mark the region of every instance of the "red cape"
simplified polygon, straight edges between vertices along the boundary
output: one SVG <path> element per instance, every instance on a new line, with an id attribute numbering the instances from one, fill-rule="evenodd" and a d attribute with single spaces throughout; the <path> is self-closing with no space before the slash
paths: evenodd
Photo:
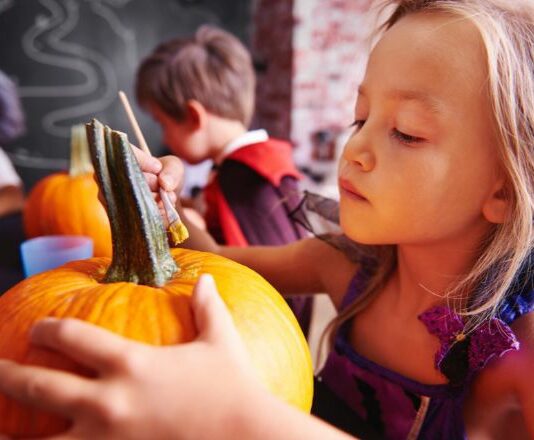
<path id="1" fill-rule="evenodd" d="M 229 155 L 223 160 L 232 160 L 243 163 L 267 180 L 272 185 L 278 188 L 283 177 L 290 176 L 300 179 L 301 175 L 296 168 L 292 156 L 292 146 L 287 142 L 275 139 L 268 139 L 267 141 L 240 148 Z M 214 178 L 205 188 L 204 195 L 207 206 L 206 221 L 208 225 L 219 224 L 226 245 L 246 247 L 248 243 L 240 227 L 238 222 L 222 192 L 216 174 Z"/>

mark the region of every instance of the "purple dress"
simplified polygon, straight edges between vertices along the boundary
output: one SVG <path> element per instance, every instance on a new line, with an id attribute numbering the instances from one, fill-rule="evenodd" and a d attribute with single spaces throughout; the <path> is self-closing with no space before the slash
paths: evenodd
<path id="1" fill-rule="evenodd" d="M 519 347 L 518 342 L 507 323 L 534 309 L 534 293 L 531 280 L 507 299 L 501 310 L 500 319 L 494 318 L 467 336 L 463 334 L 463 321 L 455 312 L 444 306 L 431 308 L 419 316 L 429 332 L 440 339 L 441 347 L 435 358 L 436 367 L 449 378 L 449 383 L 433 385 L 420 383 L 381 366 L 358 354 L 350 345 L 348 339 L 350 320 L 341 326 L 335 340 L 335 348 L 329 355 L 324 367 L 316 379 L 316 392 L 313 413 L 344 430 L 365 439 L 445 439 L 450 440 L 466 438 L 462 411 L 464 400 L 473 377 L 492 358 Z M 352 280 L 343 302 L 342 308 L 351 303 L 365 287 L 366 277 L 362 269 Z"/>
<path id="2" fill-rule="evenodd" d="M 498 309 L 498 318 L 489 319 L 471 332 L 464 333 L 464 324 L 461 317 L 452 310 L 444 306 L 434 307 L 418 316 L 431 334 L 439 338 L 441 345 L 435 357 L 435 367 L 449 379 L 448 383 L 431 385 L 418 382 L 386 368 L 358 354 L 351 346 L 348 338 L 351 321 L 344 322 L 335 336 L 334 350 L 329 354 L 323 370 L 316 376 L 312 413 L 339 428 L 364 440 L 373 439 L 388 440 L 407 439 L 456 440 L 466 438 L 463 417 L 463 404 L 473 378 L 491 359 L 519 347 L 518 342 L 508 325 L 521 316 L 534 311 L 534 251 L 531 251 Z M 361 268 L 352 280 L 344 299 L 341 308 L 347 308 L 364 289 L 368 278 L 378 263 L 371 246 L 360 245 L 347 238 L 339 227 L 339 206 L 337 201 L 307 192 L 296 210 L 291 213 L 292 218 L 318 237 L 345 254 L 349 260 L 357 262 Z M 486 286 L 480 285 L 478 290 L 482 292 Z"/>

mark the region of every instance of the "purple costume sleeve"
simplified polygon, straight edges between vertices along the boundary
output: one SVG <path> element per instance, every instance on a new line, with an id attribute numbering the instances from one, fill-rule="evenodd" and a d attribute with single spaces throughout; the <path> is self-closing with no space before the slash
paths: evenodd
<path id="1" fill-rule="evenodd" d="M 245 237 L 250 245 L 278 245 L 292 242 L 306 235 L 303 228 L 292 220 L 289 216 L 289 212 L 297 206 L 302 195 L 298 188 L 297 180 L 289 176 L 283 178 L 279 187 L 274 186 L 264 178 L 247 166 L 237 161 L 228 160 L 223 163 L 219 171 L 218 178 L 221 190 L 230 208 L 234 214 Z"/>

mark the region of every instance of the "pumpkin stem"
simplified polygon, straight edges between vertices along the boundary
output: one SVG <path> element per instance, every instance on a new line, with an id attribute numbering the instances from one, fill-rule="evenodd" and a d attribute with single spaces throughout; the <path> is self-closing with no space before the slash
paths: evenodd
<path id="1" fill-rule="evenodd" d="M 165 230 L 159 211 L 130 146 L 126 134 L 106 128 L 94 118 L 86 127 L 91 155 L 101 193 L 104 197 L 111 227 L 113 250 L 112 261 L 103 282 L 112 283 L 124 281 L 151 286 L 163 286 L 179 269 L 170 253 Z"/>
<path id="2" fill-rule="evenodd" d="M 86 132 L 84 124 L 73 125 L 71 129 L 71 147 L 69 176 L 74 177 L 94 172 L 90 157 Z"/>

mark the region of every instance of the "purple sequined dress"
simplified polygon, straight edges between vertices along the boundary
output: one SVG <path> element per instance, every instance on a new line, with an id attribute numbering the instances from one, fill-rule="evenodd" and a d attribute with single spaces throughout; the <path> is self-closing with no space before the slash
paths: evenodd
<path id="1" fill-rule="evenodd" d="M 435 357 L 435 367 L 449 379 L 448 383 L 432 385 L 420 383 L 388 369 L 358 354 L 350 345 L 348 337 L 351 321 L 344 322 L 336 336 L 334 349 L 329 355 L 323 369 L 316 378 L 313 411 L 315 415 L 340 428 L 363 439 L 403 440 L 408 439 L 454 440 L 466 438 L 463 416 L 463 405 L 469 386 L 477 372 L 485 366 L 488 361 L 520 346 L 509 326 L 515 319 L 534 310 L 534 285 L 531 255 L 500 308 L 498 316 L 482 324 L 473 331 L 464 333 L 464 323 L 461 317 L 448 307 L 440 306 L 431 308 L 418 316 L 429 332 L 441 340 L 440 348 Z M 309 194 L 294 215 L 302 224 L 315 233 L 325 228 L 318 223 L 325 219 L 333 224 L 337 223 L 336 202 Z M 319 236 L 348 255 L 350 259 L 363 263 L 362 268 L 351 281 L 341 308 L 350 304 L 363 291 L 372 266 L 366 265 L 360 249 L 341 234 Z"/>
<path id="2" fill-rule="evenodd" d="M 418 317 L 426 326 L 429 332 L 441 339 L 441 349 L 436 355 L 436 367 L 442 371 L 446 370 L 449 378 L 449 384 L 428 385 L 412 380 L 373 362 L 358 354 L 348 342 L 349 320 L 340 328 L 335 341 L 335 349 L 329 355 L 325 365 L 317 378 L 317 392 L 313 413 L 347 431 L 365 438 L 390 439 L 443 439 L 452 440 L 465 438 L 462 409 L 468 387 L 475 373 L 483 367 L 493 356 L 500 356 L 509 350 L 516 349 L 520 346 L 506 322 L 495 318 L 466 337 L 462 333 L 463 323 L 460 317 L 447 307 L 434 307 Z M 360 273 L 352 281 L 344 301 L 345 307 L 362 291 L 365 281 Z M 335 412 L 352 412 L 353 420 L 348 416 L 341 416 Z M 335 409 L 325 407 L 332 404 L 333 398 L 338 405 Z M 532 297 L 530 303 L 525 312 L 532 310 Z"/>

